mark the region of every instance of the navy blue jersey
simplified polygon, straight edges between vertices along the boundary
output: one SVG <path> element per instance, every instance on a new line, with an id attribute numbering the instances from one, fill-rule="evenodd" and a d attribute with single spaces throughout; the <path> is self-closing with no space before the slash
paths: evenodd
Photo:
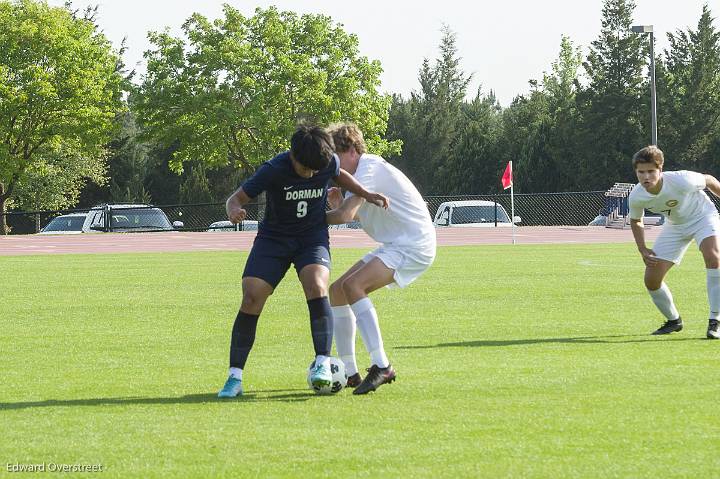
<path id="1" fill-rule="evenodd" d="M 295 173 L 288 150 L 261 165 L 254 175 L 242 185 L 242 189 L 251 199 L 266 191 L 266 207 L 264 219 L 259 224 L 258 235 L 284 236 L 303 236 L 317 232 L 323 231 L 327 234 L 326 206 L 327 200 L 327 187 L 330 179 L 337 177 L 340 169 L 337 157 L 333 156 L 327 168 L 319 171 L 310 178 L 304 178 Z"/>

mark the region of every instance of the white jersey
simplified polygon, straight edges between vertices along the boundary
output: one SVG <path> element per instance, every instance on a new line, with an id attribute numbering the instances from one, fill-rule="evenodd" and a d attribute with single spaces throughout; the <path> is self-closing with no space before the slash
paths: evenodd
<path id="1" fill-rule="evenodd" d="M 387 210 L 365 202 L 359 209 L 357 215 L 363 228 L 369 236 L 380 243 L 422 249 L 431 249 L 434 257 L 436 241 L 436 233 L 425 201 L 410 180 L 398 169 L 378 155 L 364 154 L 360 157 L 354 178 L 368 190 L 380 193 L 389 198 L 390 204 Z"/>
<path id="2" fill-rule="evenodd" d="M 684 224 L 695 221 L 705 216 L 717 215 L 718 211 L 712 202 L 705 193 L 706 182 L 703 174 L 684 170 L 664 172 L 662 176 L 662 187 L 658 194 L 650 194 L 640 183 L 634 187 L 629 196 L 630 219 L 640 220 L 643 216 L 645 208 L 651 212 L 664 215 L 668 222 L 672 224 Z"/>

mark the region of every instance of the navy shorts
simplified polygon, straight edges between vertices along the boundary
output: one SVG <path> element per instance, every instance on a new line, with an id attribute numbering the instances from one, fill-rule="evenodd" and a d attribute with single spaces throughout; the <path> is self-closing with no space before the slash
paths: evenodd
<path id="1" fill-rule="evenodd" d="M 293 263 L 298 274 L 306 266 L 312 264 L 320 264 L 330 269 L 331 259 L 329 248 L 329 240 L 326 230 L 324 233 L 308 237 L 286 237 L 262 236 L 258 235 L 255 239 L 244 269 L 243 277 L 255 277 L 265 280 L 275 289 Z"/>

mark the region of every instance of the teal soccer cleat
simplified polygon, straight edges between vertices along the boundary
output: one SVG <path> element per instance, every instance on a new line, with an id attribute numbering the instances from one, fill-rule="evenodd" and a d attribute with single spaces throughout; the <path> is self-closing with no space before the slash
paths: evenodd
<path id="1" fill-rule="evenodd" d="M 311 385 L 314 389 L 318 389 L 330 387 L 332 383 L 332 374 L 329 365 L 329 360 L 312 367 L 310 378 Z"/>
<path id="2" fill-rule="evenodd" d="M 232 376 L 229 376 L 222 390 L 218 394 L 218 398 L 232 398 L 243 395 L 242 381 Z"/>

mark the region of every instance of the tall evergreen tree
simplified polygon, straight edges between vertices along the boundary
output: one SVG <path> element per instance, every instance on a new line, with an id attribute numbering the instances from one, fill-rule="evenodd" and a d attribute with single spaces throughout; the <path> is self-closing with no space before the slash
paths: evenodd
<path id="1" fill-rule="evenodd" d="M 664 66 L 659 77 L 659 87 L 665 95 L 660 103 L 659 112 L 662 135 L 659 139 L 670 164 L 677 167 L 704 170 L 715 170 L 720 164 L 716 147 L 720 138 L 720 33 L 713 26 L 713 18 L 707 5 L 704 5 L 696 30 L 690 29 L 667 34 L 670 46 L 664 53 Z"/>
<path id="2" fill-rule="evenodd" d="M 549 124 L 547 99 L 545 93 L 538 88 L 537 82 L 531 81 L 532 90 L 529 94 L 516 96 L 508 108 L 502 112 L 502 125 L 503 133 L 500 150 L 502 154 L 500 164 L 496 168 L 494 179 L 495 192 L 499 186 L 499 179 L 503 165 L 513 160 L 514 178 L 515 191 L 522 192 L 532 191 L 542 187 L 541 178 L 547 170 L 548 161 L 545 147 Z"/>
<path id="3" fill-rule="evenodd" d="M 501 116 L 501 109 L 493 92 L 488 95 L 482 95 L 479 90 L 476 96 L 471 102 L 466 102 L 462 105 L 456 134 L 451 146 L 449 161 L 440 172 L 440 177 L 445 179 L 446 189 L 442 194 L 466 194 L 493 193 L 497 191 L 498 178 L 497 172 L 501 165 L 502 160 L 498 150 L 499 139 L 502 131 Z"/>
<path id="4" fill-rule="evenodd" d="M 398 158 L 392 158 L 408 175 L 424 194 L 445 193 L 447 186 L 443 179 L 438 177 L 436 172 L 447 167 L 452 143 L 456 134 L 460 113 L 471 77 L 462 72 L 459 65 L 461 60 L 457 55 L 456 36 L 448 27 L 444 27 L 440 48 L 440 55 L 432 67 L 429 60 L 425 58 L 419 74 L 420 90 L 412 93 L 410 99 L 406 102 L 396 96 L 391 110 L 387 138 L 403 140 L 403 154 Z M 397 120 L 401 116 L 404 124 Z"/>
<path id="5" fill-rule="evenodd" d="M 577 106 L 577 94 L 580 87 L 578 79 L 578 72 L 582 63 L 580 51 L 566 35 L 561 38 L 560 54 L 558 58 L 552 65 L 551 73 L 543 76 L 543 89 L 547 98 L 548 116 L 550 130 L 545 149 L 549 159 L 548 169 L 543 172 L 539 186 L 535 191 L 567 191 L 582 188 L 577 181 L 575 173 L 577 166 L 577 153 L 579 146 L 576 135 L 581 120 Z"/>
<path id="6" fill-rule="evenodd" d="M 109 184 L 106 201 L 117 203 L 138 203 L 143 204 L 152 202 L 151 197 L 145 186 L 145 182 L 149 167 L 148 151 L 150 147 L 139 138 L 139 129 L 136 124 L 134 115 L 127 113 L 121 118 L 122 128 L 120 133 L 110 146 L 111 156 L 109 162 L 109 175 L 111 179 Z"/>
<path id="7" fill-rule="evenodd" d="M 647 62 L 648 53 L 647 37 L 631 32 L 632 15 L 635 5 L 634 0 L 605 0 L 602 12 L 602 27 L 600 37 L 592 43 L 587 60 L 583 65 L 589 80 L 588 88 L 580 93 L 580 112 L 583 116 L 583 128 L 579 132 L 584 149 L 577 152 L 578 163 L 577 167 L 578 179 L 587 188 L 604 188 L 614 181 L 631 179 L 630 157 L 638 149 L 649 142 L 649 88 L 643 70 Z"/>
<path id="8" fill-rule="evenodd" d="M 208 203 L 212 201 L 212 195 L 210 187 L 203 163 L 192 164 L 191 170 L 183 182 L 180 188 L 179 195 L 180 202 L 184 204 L 203 203 Z"/>

